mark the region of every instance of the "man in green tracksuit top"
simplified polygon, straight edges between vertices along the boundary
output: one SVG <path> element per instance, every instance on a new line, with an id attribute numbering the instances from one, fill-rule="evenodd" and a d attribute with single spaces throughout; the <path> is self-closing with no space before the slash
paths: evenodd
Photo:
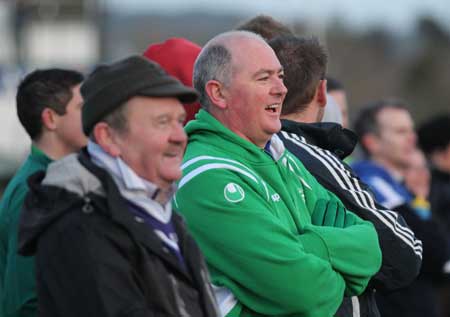
<path id="1" fill-rule="evenodd" d="M 31 146 L 31 152 L 24 163 L 7 186 L 0 204 L 0 249 L 1 305 L 0 316 L 36 316 L 36 296 L 34 290 L 35 279 L 34 272 L 34 262 L 32 258 L 31 259 L 22 257 L 17 254 L 17 235 L 20 212 L 26 193 L 28 192 L 27 179 L 30 175 L 40 170 L 45 170 L 51 161 L 51 159 L 35 146 Z"/>
<path id="2" fill-rule="evenodd" d="M 175 206 L 186 218 L 188 225 L 206 257 L 219 305 L 224 316 L 291 316 L 326 317 L 333 316 L 345 295 L 358 295 L 365 289 L 370 278 L 380 268 L 381 256 L 376 233 L 372 225 L 346 210 L 338 199 L 320 185 L 294 156 L 287 152 L 275 133 L 280 129 L 279 115 L 286 90 L 282 80 L 283 70 L 271 48 L 259 36 L 243 31 L 225 33 L 214 38 L 204 47 L 196 62 L 194 70 L 194 86 L 200 92 L 202 109 L 186 128 L 190 140 L 184 157 L 183 174 L 175 200 Z"/>
<path id="3" fill-rule="evenodd" d="M 26 76 L 19 85 L 17 93 L 17 112 L 21 123 L 32 140 L 31 152 L 26 160 L 9 183 L 0 202 L 0 317 L 30 317 L 37 316 L 37 299 L 35 287 L 34 258 L 30 257 L 23 257 L 18 255 L 18 225 L 24 198 L 28 191 L 27 178 L 34 173 L 41 170 L 45 170 L 51 161 L 77 150 L 86 144 L 87 140 L 81 129 L 81 112 L 82 100 L 79 90 L 83 77 L 81 73 L 71 70 L 57 69 L 36 70 Z"/>

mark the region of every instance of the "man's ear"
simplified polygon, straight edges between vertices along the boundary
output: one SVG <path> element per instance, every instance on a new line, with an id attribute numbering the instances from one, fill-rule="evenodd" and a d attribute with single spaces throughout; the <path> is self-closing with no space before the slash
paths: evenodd
<path id="1" fill-rule="evenodd" d="M 324 107 L 327 103 L 327 82 L 325 78 L 324 80 L 320 80 L 318 86 L 317 85 L 316 95 L 317 103 L 322 107 Z"/>
<path id="2" fill-rule="evenodd" d="M 58 115 L 53 109 L 47 107 L 42 111 L 41 116 L 41 120 L 44 128 L 45 128 L 52 131 L 56 129 L 57 125 Z"/>
<path id="3" fill-rule="evenodd" d="M 119 143 L 120 141 L 118 137 L 117 132 L 112 129 L 107 123 L 103 122 L 98 122 L 94 127 L 92 132 L 95 138 L 97 144 L 106 152 L 112 156 L 116 157 L 120 156 L 121 152 L 121 148 Z"/>
<path id="4" fill-rule="evenodd" d="M 368 150 L 369 154 L 369 155 L 376 154 L 378 151 L 379 146 L 378 137 L 373 133 L 367 133 L 360 139 L 360 143 Z"/>
<path id="5" fill-rule="evenodd" d="M 211 80 L 207 82 L 205 86 L 205 90 L 210 99 L 212 104 L 222 109 L 226 108 L 227 104 L 225 96 L 224 85 L 220 82 L 215 80 Z"/>

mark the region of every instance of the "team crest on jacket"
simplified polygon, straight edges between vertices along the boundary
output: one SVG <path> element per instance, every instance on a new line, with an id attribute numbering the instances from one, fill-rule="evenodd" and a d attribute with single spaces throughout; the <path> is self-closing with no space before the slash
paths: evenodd
<path id="1" fill-rule="evenodd" d="M 224 196 L 226 200 L 230 202 L 235 203 L 242 201 L 245 197 L 245 193 L 241 186 L 237 185 L 239 184 L 233 183 L 231 182 L 226 185 L 224 189 Z"/>

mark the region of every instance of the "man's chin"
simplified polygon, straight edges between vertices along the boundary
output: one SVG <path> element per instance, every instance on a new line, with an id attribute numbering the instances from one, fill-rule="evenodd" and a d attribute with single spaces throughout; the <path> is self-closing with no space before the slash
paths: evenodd
<path id="1" fill-rule="evenodd" d="M 266 133 L 270 135 L 271 137 L 274 134 L 278 133 L 281 129 L 281 121 L 277 122 L 279 123 L 273 125 L 266 130 Z"/>

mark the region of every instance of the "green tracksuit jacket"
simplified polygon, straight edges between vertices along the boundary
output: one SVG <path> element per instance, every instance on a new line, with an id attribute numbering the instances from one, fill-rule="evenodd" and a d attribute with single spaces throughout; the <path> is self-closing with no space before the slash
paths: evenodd
<path id="1" fill-rule="evenodd" d="M 40 170 L 45 170 L 51 161 L 45 154 L 36 147 L 32 146 L 31 152 L 27 159 L 17 172 L 6 188 L 0 203 L 0 317 L 30 317 L 37 316 L 37 300 L 35 286 L 35 282 L 34 257 L 23 257 L 17 254 L 17 245 L 18 225 L 20 213 L 25 196 L 28 191 L 27 178 L 32 174 Z"/>
<path id="2" fill-rule="evenodd" d="M 381 263 L 381 256 L 376 233 L 371 223 L 362 220 L 350 212 L 346 212 L 348 224 L 339 228 L 317 224 L 316 211 L 320 201 L 339 201 L 336 197 L 321 186 L 296 158 L 283 148 L 282 142 L 275 136 L 271 140 L 270 151 L 261 149 L 230 131 L 203 109 L 186 128 L 189 137 L 189 141 L 183 164 L 183 176 L 179 183 L 179 189 L 175 197 L 175 206 L 185 217 L 189 227 L 205 255 L 222 312 L 227 316 L 304 316 L 324 317 L 333 316 L 345 295 L 358 295 L 364 290 L 371 276 L 377 272 Z"/>

